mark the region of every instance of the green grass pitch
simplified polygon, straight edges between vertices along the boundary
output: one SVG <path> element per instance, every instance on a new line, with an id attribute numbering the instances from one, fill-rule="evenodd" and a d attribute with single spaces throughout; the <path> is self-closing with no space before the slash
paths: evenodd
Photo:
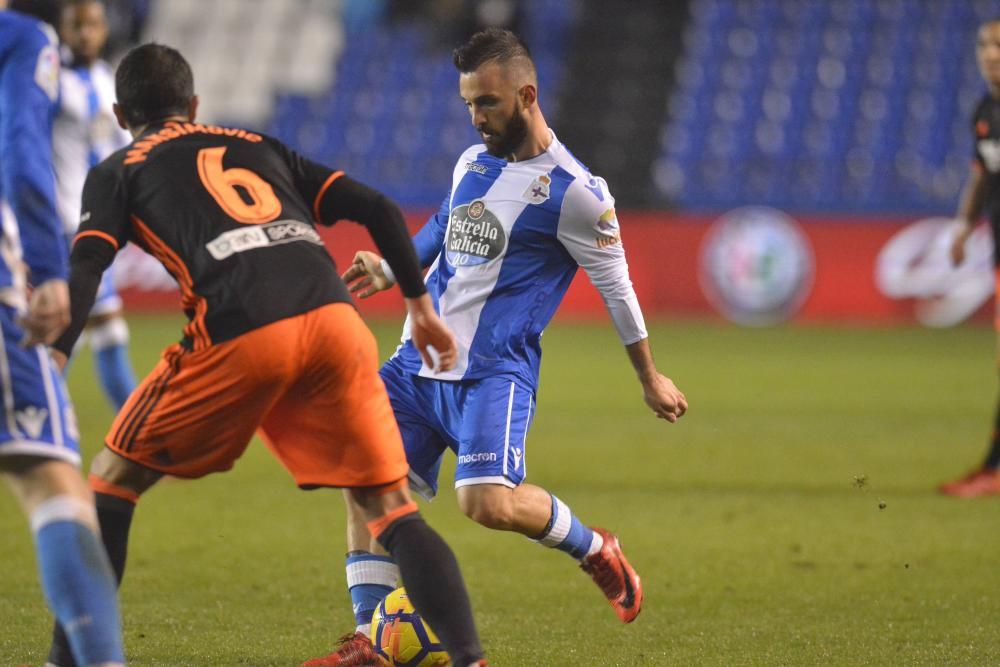
<path id="1" fill-rule="evenodd" d="M 424 512 L 458 552 L 491 663 L 498 666 L 643 665 L 1000 665 L 997 621 L 1000 617 L 1000 498 L 966 502 L 935 495 L 934 485 L 969 468 L 982 454 L 997 396 L 992 331 L 976 327 L 942 331 L 808 327 L 748 330 L 715 324 L 667 323 L 650 328 L 658 362 L 687 394 L 692 408 L 679 425 L 669 425 L 650 416 L 611 326 L 562 323 L 547 331 L 541 388 L 527 455 L 529 480 L 555 491 L 584 520 L 616 531 L 645 585 L 645 610 L 633 625 L 621 626 L 597 589 L 564 554 L 540 548 L 520 536 L 487 531 L 460 517 L 449 482 L 454 457 L 446 461 L 442 494 Z M 338 491 L 301 492 L 259 443 L 254 443 L 232 473 L 192 482 L 166 481 L 146 496 L 137 511 L 122 599 L 127 650 L 132 666 L 292 665 L 325 652 L 354 625 L 343 577 L 344 519 Z M 6 492 L 0 497 L 0 665 L 42 665 L 50 622 L 39 593 L 26 524 Z M 69 378 L 90 460 L 112 416 L 94 384 L 88 355 L 79 356 Z M 161 347 L 178 336 L 178 319 L 137 315 L 132 321 L 134 359 L 140 372 L 150 369 Z M 391 351 L 399 323 L 376 325 L 384 357 Z"/>

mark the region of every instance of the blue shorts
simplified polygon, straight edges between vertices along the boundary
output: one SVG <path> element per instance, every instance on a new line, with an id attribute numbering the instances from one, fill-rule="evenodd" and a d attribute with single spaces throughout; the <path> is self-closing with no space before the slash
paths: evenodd
<path id="1" fill-rule="evenodd" d="M 455 487 L 479 484 L 499 484 L 514 488 L 524 480 L 526 472 L 525 448 L 534 408 L 534 389 L 508 374 L 467 381 L 441 381 L 420 377 L 401 370 L 395 360 L 389 359 L 380 370 L 401 433 L 410 470 L 409 477 L 413 490 L 429 500 L 437 493 L 440 466 L 445 449 L 451 449 L 457 456 Z"/>
<path id="2" fill-rule="evenodd" d="M 80 465 L 79 439 L 74 412 L 61 375 L 52 362 L 47 348 L 40 345 L 25 349 L 19 345 L 24 333 L 16 323 L 16 309 L 0 304 L 0 325 L 3 335 L 3 348 L 0 352 L 0 456 L 27 455 L 64 460 L 76 465 Z"/>

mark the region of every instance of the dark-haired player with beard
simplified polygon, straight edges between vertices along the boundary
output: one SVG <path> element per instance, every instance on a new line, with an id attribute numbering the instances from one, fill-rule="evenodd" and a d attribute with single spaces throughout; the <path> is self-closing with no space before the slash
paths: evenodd
<path id="1" fill-rule="evenodd" d="M 135 139 L 91 170 L 84 187 L 81 223 L 70 258 L 71 324 L 53 347 L 63 364 L 91 311 L 101 275 L 125 242 L 135 243 L 159 260 L 178 282 L 188 323 L 180 342 L 165 349 L 161 362 L 126 401 L 90 469 L 102 538 L 118 581 L 123 575 L 134 507 L 141 495 L 166 474 L 190 479 L 231 469 L 257 431 L 301 488 L 346 487 L 378 542 L 399 561 L 413 605 L 432 624 L 456 667 L 485 664 L 462 577 L 450 548 L 422 519 L 408 491 L 406 456 L 378 370 L 376 347 L 314 226 L 349 219 L 363 223 L 398 275 L 419 356 L 445 372 L 455 363 L 454 337 L 433 310 L 401 212 L 388 198 L 341 173 L 301 158 L 279 142 L 247 130 L 195 123 L 197 104 L 190 67 L 178 51 L 155 43 L 134 48 L 117 68 L 115 116 Z M 73 663 L 58 627 L 48 663 L 66 667 Z"/>
<path id="2" fill-rule="evenodd" d="M 988 92 L 977 106 L 972 119 L 974 138 L 974 156 L 967 181 L 961 196 L 957 214 L 959 225 L 951 250 L 952 260 L 956 266 L 965 260 L 965 245 L 984 210 L 989 217 L 994 239 L 994 263 L 1000 267 L 1000 17 L 981 25 L 977 34 L 976 54 L 980 72 L 988 88 Z M 967 498 L 1000 495 L 1000 404 L 998 404 L 989 450 L 981 465 L 962 478 L 940 485 L 939 491 L 947 495 Z M 996 320 L 1000 332 L 1000 311 Z M 1000 268 L 996 276 L 1000 282 Z M 1000 292 L 997 305 L 1000 310 Z"/>
<path id="3" fill-rule="evenodd" d="M 640 580 L 622 552 L 617 537 L 604 529 L 585 526 L 562 500 L 540 487 L 525 483 L 527 433 L 533 418 L 541 352 L 540 339 L 578 268 L 582 267 L 602 296 L 640 382 L 646 403 L 655 416 L 674 423 L 687 409 L 686 397 L 654 365 L 640 308 L 629 277 L 613 200 L 603 179 L 593 176 L 550 131 L 541 110 L 535 66 L 525 45 L 510 30 L 490 29 L 475 34 L 454 52 L 461 96 L 484 143 L 467 148 L 455 164 L 451 193 L 414 239 L 422 266 L 429 267 L 425 281 L 440 316 L 456 332 L 459 359 L 452 370 L 436 374 L 422 362 L 411 335 L 412 321 L 405 324 L 402 344 L 381 370 L 405 444 L 413 489 L 429 499 L 436 493 L 439 467 L 446 448 L 457 453 L 456 488 L 461 510 L 486 528 L 516 532 L 569 555 L 594 579 L 623 623 L 634 621 L 643 604 Z M 358 628 L 330 655 L 305 663 L 311 667 L 376 664 L 366 635 L 374 607 L 396 585 L 400 570 L 369 537 L 357 507 L 348 497 L 349 539 L 346 572 Z M 362 298 L 388 288 L 395 282 L 388 264 L 374 253 L 359 252 L 344 278 Z"/>

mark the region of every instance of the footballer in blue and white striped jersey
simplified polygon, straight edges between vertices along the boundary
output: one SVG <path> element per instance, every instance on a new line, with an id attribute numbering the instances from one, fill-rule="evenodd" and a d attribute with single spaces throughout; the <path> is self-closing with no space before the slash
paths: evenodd
<path id="1" fill-rule="evenodd" d="M 59 29 L 64 47 L 65 64 L 60 75 L 60 102 L 53 133 L 53 158 L 56 174 L 58 207 L 67 238 L 71 241 L 80 223 L 82 194 L 85 181 L 90 170 L 114 152 L 131 143 L 131 135 L 119 125 L 113 111 L 115 96 L 114 72 L 109 64 L 100 58 L 108 37 L 105 5 L 100 0 L 75 0 L 63 6 Z M 136 380 L 128 353 L 129 331 L 122 312 L 122 301 L 114 285 L 115 264 L 102 274 L 96 299 L 88 320 L 87 335 L 94 357 L 94 366 L 103 391 L 114 408 L 120 409 L 136 386 Z"/>
<path id="2" fill-rule="evenodd" d="M 403 343 L 396 354 L 405 371 L 442 380 L 476 379 L 507 372 L 536 387 L 541 356 L 540 338 L 580 266 L 603 297 L 623 344 L 628 345 L 648 337 L 630 277 L 615 211 L 615 202 L 604 180 L 591 174 L 552 133 L 549 145 L 539 156 L 514 163 L 490 154 L 482 143 L 466 150 L 455 165 L 451 192 L 440 209 L 413 239 L 422 263 L 430 267 L 425 281 L 443 320 L 455 332 L 460 356 L 454 370 L 437 374 L 423 365 L 404 328 Z"/>
<path id="3" fill-rule="evenodd" d="M 131 142 L 131 136 L 117 124 L 112 109 L 115 99 L 113 70 L 106 61 L 97 60 L 92 63 L 73 62 L 63 67 L 60 76 L 61 97 L 53 135 L 54 164 L 57 177 L 57 194 L 59 211 L 67 236 L 75 235 L 79 224 L 83 187 L 88 171 L 114 152 Z"/>
<path id="4" fill-rule="evenodd" d="M 526 483 L 527 435 L 533 418 L 541 357 L 541 337 L 580 266 L 600 293 L 641 384 L 645 401 L 656 416 L 674 423 L 687 411 L 686 397 L 655 366 L 639 304 L 630 279 L 614 202 L 606 182 L 580 163 L 550 130 L 539 107 L 537 73 L 527 47 L 510 31 L 492 28 L 477 33 L 454 51 L 460 95 L 483 142 L 466 149 L 455 163 L 450 191 L 440 207 L 413 239 L 422 266 L 429 268 L 424 279 L 438 314 L 455 335 L 458 353 L 456 366 L 448 370 L 426 366 L 410 338 L 410 320 L 404 326 L 401 346 L 380 370 L 405 445 L 411 488 L 427 498 L 436 494 L 441 461 L 447 448 L 456 452 L 455 485 L 462 513 L 488 528 L 517 532 L 576 559 L 600 588 L 622 622 L 632 622 L 642 608 L 640 579 L 623 555 L 617 537 L 602 528 L 585 526 L 564 501 L 540 487 Z M 347 577 L 359 631 L 365 632 L 375 604 L 390 588 L 392 570 L 357 539 L 359 510 L 349 513 Z M 371 252 L 360 251 L 343 277 L 362 298 L 392 286 L 392 267 Z"/>

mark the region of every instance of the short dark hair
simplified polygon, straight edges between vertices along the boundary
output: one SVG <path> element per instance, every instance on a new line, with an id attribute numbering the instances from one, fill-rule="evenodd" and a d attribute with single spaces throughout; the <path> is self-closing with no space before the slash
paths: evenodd
<path id="1" fill-rule="evenodd" d="M 147 43 L 132 49 L 119 64 L 115 77 L 115 85 L 117 101 L 129 126 L 136 127 L 172 116 L 186 113 L 194 94 L 193 74 L 189 64 L 177 50 L 161 44 Z"/>
<path id="2" fill-rule="evenodd" d="M 517 58 L 525 58 L 534 70 L 534 65 L 528 48 L 512 31 L 505 29 L 492 27 L 473 34 L 466 43 L 453 50 L 453 63 L 460 73 L 471 73 L 485 63 L 494 61 L 502 64 Z"/>
<path id="3" fill-rule="evenodd" d="M 91 4 L 99 4 L 107 10 L 107 4 L 106 0 L 62 0 L 64 9 L 68 8 L 81 6 Z"/>

